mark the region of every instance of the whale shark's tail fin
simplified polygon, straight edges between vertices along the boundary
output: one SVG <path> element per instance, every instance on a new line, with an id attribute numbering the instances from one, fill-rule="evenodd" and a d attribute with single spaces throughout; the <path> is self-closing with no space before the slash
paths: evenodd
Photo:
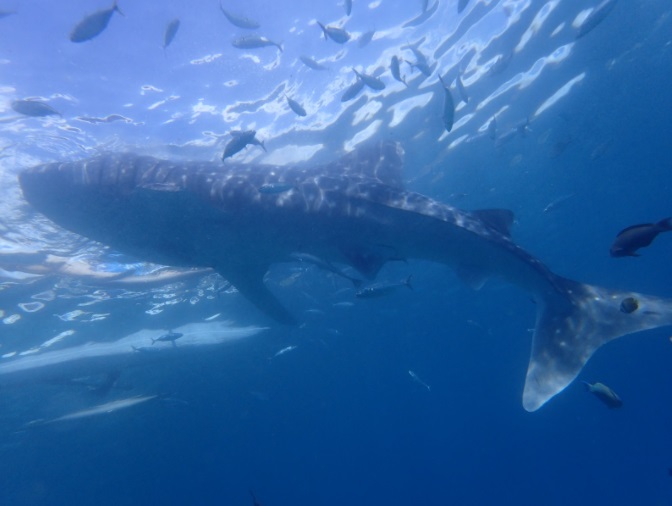
<path id="1" fill-rule="evenodd" d="M 538 312 L 530 359 L 523 396 L 523 406 L 528 411 L 535 411 L 574 380 L 592 354 L 602 345 L 618 337 L 639 331 L 672 325 L 672 299 L 664 299 L 632 292 L 618 291 L 589 285 L 558 277 L 554 283 L 557 290 L 538 300 Z"/>

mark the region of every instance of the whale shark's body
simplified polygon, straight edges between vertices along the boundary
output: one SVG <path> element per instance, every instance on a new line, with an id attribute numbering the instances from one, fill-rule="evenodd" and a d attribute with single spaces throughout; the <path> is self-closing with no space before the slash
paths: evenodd
<path id="1" fill-rule="evenodd" d="M 488 277 L 499 276 L 531 293 L 539 309 L 523 397 L 523 407 L 532 412 L 566 387 L 577 375 L 596 348 L 616 337 L 641 330 L 672 324 L 672 301 L 630 292 L 620 292 L 582 284 L 558 276 L 513 242 L 508 234 L 513 217 L 509 211 L 495 210 L 465 212 L 403 188 L 401 183 L 402 151 L 396 143 L 379 143 L 354 152 L 327 166 L 303 168 L 170 161 L 130 154 L 109 154 L 78 162 L 47 164 L 23 171 L 19 176 L 25 197 L 38 210 L 63 227 L 148 261 L 175 266 L 212 267 L 261 310 L 283 324 L 295 320 L 263 283 L 264 274 L 272 263 L 290 261 L 293 253 L 302 252 L 330 262 L 350 265 L 372 280 L 387 260 L 419 258 L 451 265 L 469 285 L 479 288 Z M 640 303 L 637 311 L 627 314 L 620 311 L 621 300 L 632 296 Z M 266 185 L 285 186 L 288 191 L 268 193 L 258 190 Z"/>

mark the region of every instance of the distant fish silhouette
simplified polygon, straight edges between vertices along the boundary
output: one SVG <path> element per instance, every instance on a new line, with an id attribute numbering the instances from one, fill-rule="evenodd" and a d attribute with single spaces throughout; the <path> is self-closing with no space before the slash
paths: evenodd
<path id="1" fill-rule="evenodd" d="M 450 132 L 452 129 L 454 121 L 454 115 L 455 107 L 453 98 L 452 94 L 440 75 L 438 75 L 444 90 L 444 104 L 442 118 L 443 123 L 445 128 L 447 132 Z"/>
<path id="2" fill-rule="evenodd" d="M 435 13 L 438 8 L 439 1 L 436 0 L 432 7 L 427 9 L 424 9 L 422 13 L 416 17 L 406 22 L 402 26 L 402 28 L 417 26 L 425 22 Z"/>
<path id="3" fill-rule="evenodd" d="M 299 115 L 297 116 L 305 117 L 307 114 L 306 110 L 296 101 L 285 95 L 285 97 L 289 106 L 295 114 Z"/>
<path id="4" fill-rule="evenodd" d="M 62 116 L 59 112 L 45 102 L 37 100 L 17 100 L 12 102 L 11 106 L 14 111 L 20 114 L 35 117 L 42 117 L 52 115 Z"/>
<path id="5" fill-rule="evenodd" d="M 634 225 L 626 228 L 619 232 L 615 240 L 610 249 L 610 253 L 613 257 L 636 256 L 640 256 L 635 252 L 639 249 L 650 245 L 660 232 L 672 231 L 672 218 L 665 218 L 657 223 L 653 223 Z"/>
<path id="6" fill-rule="evenodd" d="M 341 98 L 341 102 L 346 102 L 353 99 L 360 93 L 363 88 L 365 83 L 362 79 L 358 77 L 356 81 L 349 87 L 345 91 Z"/>
<path id="7" fill-rule="evenodd" d="M 326 41 L 329 38 L 335 42 L 341 44 L 343 44 L 349 41 L 351 37 L 349 33 L 345 30 L 341 28 L 330 26 L 326 26 L 319 22 L 317 23 L 323 31 L 324 37 Z"/>
<path id="8" fill-rule="evenodd" d="M 164 34 L 164 38 L 163 49 L 167 48 L 172 42 L 179 28 L 180 24 L 180 19 L 174 19 L 168 24 Z"/>
<path id="9" fill-rule="evenodd" d="M 375 30 L 371 30 L 362 34 L 357 40 L 358 47 L 362 48 L 369 44 L 371 41 L 375 33 Z"/>
<path id="10" fill-rule="evenodd" d="M 248 145 L 257 145 L 266 151 L 263 141 L 259 141 L 256 137 L 256 130 L 249 130 L 247 131 L 231 131 L 230 133 L 232 137 L 231 141 L 225 146 L 225 150 L 222 157 L 223 160 L 234 155 L 242 150 Z"/>
<path id="11" fill-rule="evenodd" d="M 379 91 L 385 89 L 385 84 L 378 78 L 368 74 L 358 72 L 357 70 L 353 68 L 354 72 L 357 76 L 365 85 L 374 90 Z"/>
<path id="12" fill-rule="evenodd" d="M 241 16 L 236 15 L 224 9 L 220 2 L 220 9 L 229 22 L 235 26 L 245 29 L 256 29 L 260 27 L 260 24 L 256 21 L 252 19 Z"/>
<path id="13" fill-rule="evenodd" d="M 600 24 L 608 15 L 616 4 L 616 0 L 605 0 L 592 10 L 578 29 L 576 35 L 577 40 L 587 34 Z"/>
<path id="14" fill-rule="evenodd" d="M 300 56 L 299 58 L 302 63 L 310 68 L 314 70 L 322 71 L 323 70 L 328 70 L 328 68 L 318 62 L 313 58 L 306 56 Z"/>
<path id="15" fill-rule="evenodd" d="M 124 13 L 119 9 L 116 0 L 111 8 L 98 11 L 92 14 L 87 16 L 83 19 L 75 26 L 70 34 L 70 39 L 72 42 L 79 43 L 92 39 L 102 33 L 108 25 L 111 18 L 115 11 L 122 15 Z"/>
<path id="16" fill-rule="evenodd" d="M 262 36 L 252 35 L 248 35 L 237 38 L 232 41 L 232 45 L 236 48 L 241 49 L 254 49 L 261 48 L 269 46 L 276 46 L 281 53 L 283 50 L 282 45 Z"/>
<path id="17" fill-rule="evenodd" d="M 392 75 L 394 78 L 396 80 L 403 83 L 404 85 L 408 86 L 405 80 L 401 75 L 400 65 L 402 60 L 400 60 L 396 55 L 391 58 L 391 67 L 390 65 Z"/>

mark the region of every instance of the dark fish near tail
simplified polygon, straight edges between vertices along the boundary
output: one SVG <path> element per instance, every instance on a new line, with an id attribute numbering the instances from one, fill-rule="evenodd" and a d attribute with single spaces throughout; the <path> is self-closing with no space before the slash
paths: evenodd
<path id="1" fill-rule="evenodd" d="M 652 242 L 660 233 L 672 230 L 672 218 L 666 218 L 656 223 L 651 223 L 635 225 L 626 228 L 619 232 L 610 249 L 610 253 L 611 257 L 640 256 L 637 252 L 638 249 L 649 246 Z"/>

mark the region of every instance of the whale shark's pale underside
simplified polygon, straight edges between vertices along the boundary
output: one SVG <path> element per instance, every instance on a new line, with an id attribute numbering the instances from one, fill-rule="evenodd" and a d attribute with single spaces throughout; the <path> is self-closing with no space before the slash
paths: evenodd
<path id="1" fill-rule="evenodd" d="M 418 258 L 450 265 L 472 286 L 480 286 L 488 277 L 500 277 L 528 291 L 537 304 L 537 319 L 523 397 L 524 408 L 532 412 L 565 388 L 578 374 L 588 359 L 601 345 L 617 337 L 637 331 L 672 324 L 672 300 L 586 285 L 558 276 L 512 241 L 509 232 L 513 217 L 509 211 L 493 210 L 465 212 L 403 188 L 401 183 L 402 151 L 396 143 L 380 143 L 358 150 L 329 165 L 307 168 L 169 161 L 131 154 L 108 154 L 82 161 L 41 165 L 21 172 L 20 181 L 26 200 L 59 225 L 144 260 L 173 266 L 212 267 L 229 281 L 258 308 L 281 323 L 294 323 L 294 319 L 264 284 L 264 275 L 272 263 L 290 261 L 293 253 L 302 252 L 330 262 L 350 265 L 371 280 L 388 260 Z M 621 301 L 631 296 L 640 303 L 636 312 L 620 312 Z M 276 192 L 259 191 L 263 188 L 281 188 Z"/>

